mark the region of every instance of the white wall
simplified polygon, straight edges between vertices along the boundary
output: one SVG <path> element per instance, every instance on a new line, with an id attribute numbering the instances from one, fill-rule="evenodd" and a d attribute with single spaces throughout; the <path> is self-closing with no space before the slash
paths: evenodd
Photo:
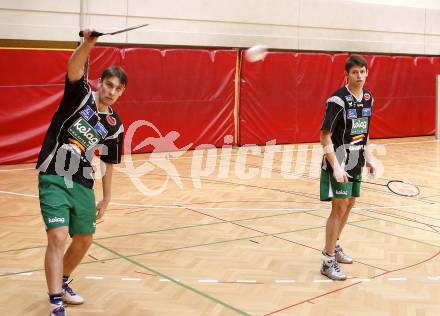
<path id="1" fill-rule="evenodd" d="M 110 31 L 142 23 L 150 23 L 149 27 L 114 36 L 102 37 L 101 42 L 165 45 L 245 47 L 258 43 L 264 43 L 273 48 L 308 50 L 377 52 L 439 55 L 440 51 L 440 0 L 240 0 L 62 0 L 0 0 L 0 39 L 17 39 L 78 41 L 77 33 L 81 25 L 92 26 L 99 30 Z"/>

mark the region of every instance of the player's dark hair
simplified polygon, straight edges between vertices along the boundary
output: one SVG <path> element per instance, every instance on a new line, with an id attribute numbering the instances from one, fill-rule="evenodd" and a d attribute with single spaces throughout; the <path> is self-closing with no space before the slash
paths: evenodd
<path id="1" fill-rule="evenodd" d="M 355 66 L 365 67 L 367 71 L 368 69 L 368 63 L 362 56 L 354 54 L 348 57 L 345 63 L 345 69 L 347 73 L 348 73 L 351 68 Z"/>
<path id="2" fill-rule="evenodd" d="M 126 87 L 128 83 L 128 79 L 127 75 L 124 70 L 120 67 L 114 66 L 110 66 L 104 70 L 101 76 L 101 81 L 102 81 L 106 78 L 113 77 L 117 77 L 122 85 Z"/>

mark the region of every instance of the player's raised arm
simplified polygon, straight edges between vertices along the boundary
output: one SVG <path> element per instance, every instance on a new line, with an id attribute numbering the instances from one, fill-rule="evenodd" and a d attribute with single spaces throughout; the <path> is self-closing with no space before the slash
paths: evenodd
<path id="1" fill-rule="evenodd" d="M 75 50 L 69 59 L 68 66 L 68 78 L 70 82 L 75 82 L 79 80 L 84 74 L 84 67 L 86 63 L 89 56 L 91 50 L 97 42 L 97 37 L 90 36 L 92 31 L 88 29 L 84 31 L 84 42 L 79 45 Z"/>

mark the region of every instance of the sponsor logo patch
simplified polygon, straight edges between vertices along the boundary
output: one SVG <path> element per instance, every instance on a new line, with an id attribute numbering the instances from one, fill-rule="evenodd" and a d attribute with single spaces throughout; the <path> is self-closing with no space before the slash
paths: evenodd
<path id="1" fill-rule="evenodd" d="M 353 99 L 352 95 L 348 95 L 346 96 L 345 97 L 346 101 L 349 102 L 353 101 Z"/>
<path id="2" fill-rule="evenodd" d="M 365 93 L 364 96 L 365 101 L 369 101 L 371 99 L 371 95 L 369 93 Z"/>
<path id="3" fill-rule="evenodd" d="M 95 128 L 96 131 L 100 134 L 102 138 L 106 138 L 105 137 L 108 133 L 107 129 L 105 128 L 103 124 L 98 121 L 94 128 Z"/>
<path id="4" fill-rule="evenodd" d="M 358 118 L 357 117 L 357 110 L 355 109 L 348 109 L 347 116 L 347 118 L 352 119 Z"/>
<path id="5" fill-rule="evenodd" d="M 352 124 L 351 135 L 355 135 L 360 134 L 367 133 L 368 129 L 368 118 L 362 117 L 364 118 L 352 119 Z"/>
<path id="6" fill-rule="evenodd" d="M 362 111 L 362 116 L 365 117 L 370 117 L 371 115 L 371 108 L 363 108 Z"/>
<path id="7" fill-rule="evenodd" d="M 107 122 L 112 126 L 115 126 L 116 124 L 116 120 L 113 116 L 109 115 L 106 117 Z"/>
<path id="8" fill-rule="evenodd" d="M 64 218 L 56 217 L 51 217 L 53 218 L 48 218 L 48 222 L 51 223 L 64 223 L 65 221 L 65 219 Z"/>
<path id="9" fill-rule="evenodd" d="M 79 118 L 76 122 L 69 127 L 68 131 L 86 150 L 99 143 L 101 137 L 99 133 L 86 121 L 82 118 Z"/>
<path id="10" fill-rule="evenodd" d="M 359 151 L 363 149 L 364 146 L 362 145 L 350 145 L 349 147 L 349 151 L 351 152 L 355 151 Z"/>
<path id="11" fill-rule="evenodd" d="M 348 195 L 347 191 L 343 190 L 336 190 L 336 192 L 335 193 L 339 195 Z"/>
<path id="12" fill-rule="evenodd" d="M 94 111 L 87 105 L 84 109 L 80 111 L 81 116 L 87 121 L 92 117 L 93 117 L 94 113 Z"/>
<path id="13" fill-rule="evenodd" d="M 362 135 L 353 136 L 350 145 L 352 145 L 363 141 L 365 137 L 365 134 L 360 134 Z"/>

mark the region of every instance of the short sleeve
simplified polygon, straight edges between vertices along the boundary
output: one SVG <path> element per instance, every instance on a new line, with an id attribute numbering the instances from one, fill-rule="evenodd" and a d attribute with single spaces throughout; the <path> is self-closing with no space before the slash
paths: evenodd
<path id="1" fill-rule="evenodd" d="M 342 115 L 344 107 L 344 103 L 342 99 L 336 96 L 335 96 L 328 99 L 326 105 L 326 110 L 324 118 L 322 125 L 321 130 L 327 130 L 333 132 L 335 132 L 334 131 L 336 127 L 336 123 L 339 116 Z"/>
<path id="2" fill-rule="evenodd" d="M 78 107 L 91 90 L 91 89 L 84 75 L 80 80 L 73 82 L 69 81 L 67 74 L 66 73 L 65 82 L 65 88 L 63 98 L 61 102 L 60 107 L 69 108 L 74 108 Z"/>
<path id="3" fill-rule="evenodd" d="M 119 132 L 114 135 L 113 137 L 106 139 L 103 143 L 106 148 L 106 149 L 102 154 L 101 152 L 100 158 L 103 162 L 107 163 L 118 164 L 121 162 L 123 143 L 123 126 L 121 125 L 119 129 Z"/>

